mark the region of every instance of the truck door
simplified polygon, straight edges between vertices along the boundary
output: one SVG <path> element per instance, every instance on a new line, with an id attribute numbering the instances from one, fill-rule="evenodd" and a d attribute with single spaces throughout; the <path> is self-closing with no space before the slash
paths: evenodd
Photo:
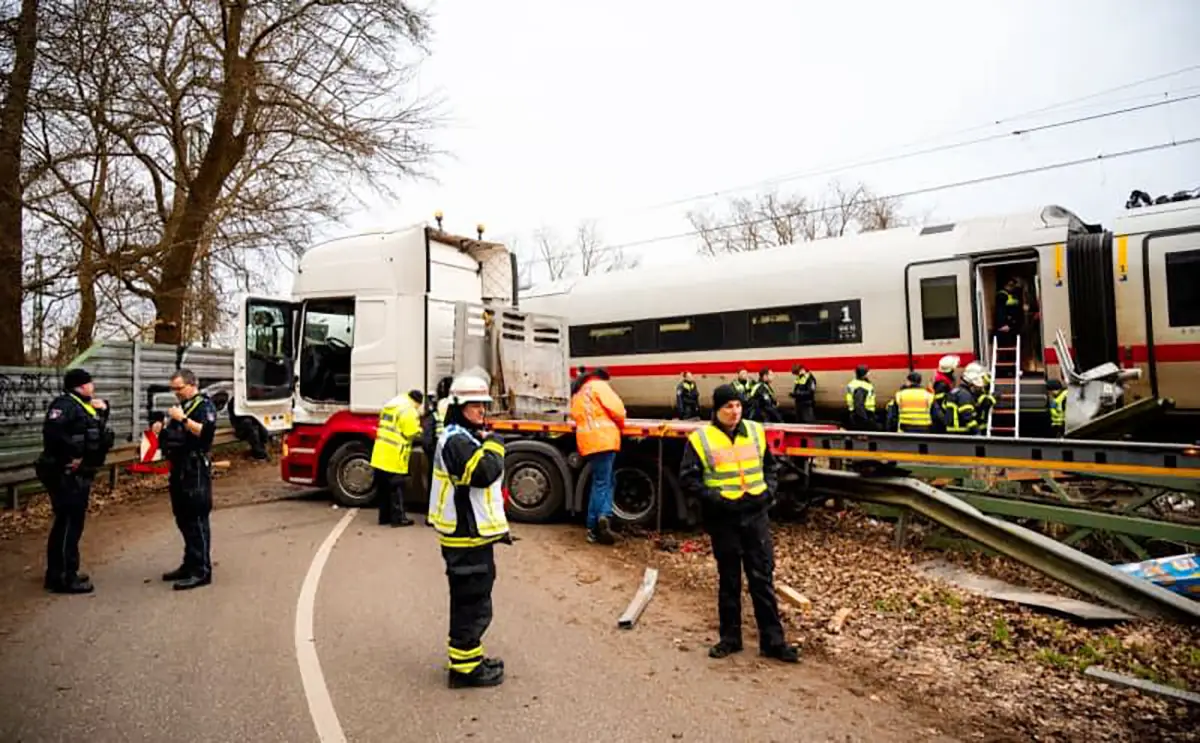
<path id="1" fill-rule="evenodd" d="M 958 354 L 964 366 L 975 354 L 975 329 L 972 320 L 972 293 L 970 265 L 966 258 L 911 263 L 905 269 L 909 366 L 927 376 L 935 369 L 940 358 L 948 354 Z"/>
<path id="2" fill-rule="evenodd" d="M 294 320 L 295 308 L 288 300 L 249 296 L 239 306 L 239 340 L 234 353 L 234 411 L 236 415 L 256 418 L 270 433 L 290 429 L 292 422 L 292 404 L 296 373 L 295 356 Z"/>

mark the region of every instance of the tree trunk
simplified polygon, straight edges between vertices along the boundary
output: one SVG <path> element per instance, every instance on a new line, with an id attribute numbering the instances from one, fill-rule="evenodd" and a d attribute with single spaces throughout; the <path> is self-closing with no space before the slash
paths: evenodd
<path id="1" fill-rule="evenodd" d="M 37 46 L 37 0 L 23 0 L 15 36 L 13 67 L 9 77 L 8 93 L 0 113 L 0 276 L 6 277 L 0 283 L 0 365 L 23 365 L 25 360 L 22 310 L 23 218 L 22 141 Z"/>

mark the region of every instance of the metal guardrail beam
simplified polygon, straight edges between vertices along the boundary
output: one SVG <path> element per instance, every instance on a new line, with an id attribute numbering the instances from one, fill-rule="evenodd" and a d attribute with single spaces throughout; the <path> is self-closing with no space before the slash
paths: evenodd
<path id="1" fill-rule="evenodd" d="M 4 489 L 6 502 L 10 508 L 19 508 L 19 497 L 23 487 L 36 484 L 36 488 L 27 492 L 43 492 L 32 463 L 21 463 L 0 468 L 0 488 Z M 127 444 L 112 448 L 101 470 L 109 473 L 110 483 L 115 483 L 115 473 L 118 468 L 138 461 L 140 454 L 140 444 Z M 231 429 L 219 429 L 214 436 L 214 447 L 228 444 L 237 441 Z"/>
<path id="2" fill-rule="evenodd" d="M 1148 582 L 1128 575 L 1103 562 L 1029 529 L 989 516 L 956 497 L 913 479 L 892 477 L 870 478 L 854 473 L 813 469 L 809 489 L 817 495 L 840 497 L 906 507 L 958 532 L 995 551 L 1017 560 L 1071 587 L 1139 616 L 1168 618 L 1188 624 L 1200 624 L 1200 604 Z"/>
<path id="3" fill-rule="evenodd" d="M 1015 498 L 1007 498 L 947 488 L 947 492 L 965 501 L 985 513 L 1086 527 L 1095 530 L 1196 544 L 1200 544 L 1200 525 L 1168 521 L 1094 510 L 1086 508 L 1050 504 Z"/>

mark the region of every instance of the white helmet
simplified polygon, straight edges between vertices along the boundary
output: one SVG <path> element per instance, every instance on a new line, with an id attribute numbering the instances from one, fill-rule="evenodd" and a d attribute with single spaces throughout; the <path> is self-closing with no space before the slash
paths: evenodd
<path id="1" fill-rule="evenodd" d="M 960 362 L 960 357 L 956 355 L 946 355 L 941 358 L 938 363 L 938 371 L 947 374 L 952 373 L 958 366 Z"/>
<path id="2" fill-rule="evenodd" d="M 450 405 L 461 405 L 473 402 L 490 403 L 493 399 L 490 395 L 488 382 L 484 377 L 465 373 L 454 378 L 449 391 Z"/>
<path id="3" fill-rule="evenodd" d="M 985 384 L 985 379 L 986 371 L 982 365 L 977 362 L 972 362 L 967 365 L 962 374 L 962 379 L 966 381 L 972 386 L 983 387 Z"/>

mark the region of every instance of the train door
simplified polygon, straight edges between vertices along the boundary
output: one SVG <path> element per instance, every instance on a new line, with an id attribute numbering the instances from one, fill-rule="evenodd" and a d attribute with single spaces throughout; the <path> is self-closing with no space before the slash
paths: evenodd
<path id="1" fill-rule="evenodd" d="M 1193 409 L 1200 406 L 1200 395 L 1197 391 L 1197 359 L 1200 355 L 1200 232 L 1193 227 L 1180 230 L 1149 235 L 1139 246 L 1143 263 L 1144 291 L 1146 326 L 1146 352 L 1150 387 L 1154 397 L 1172 397 L 1180 409 Z"/>
<path id="2" fill-rule="evenodd" d="M 248 296 L 239 307 L 240 339 L 234 350 L 234 414 L 241 416 L 254 417 L 270 432 L 287 430 L 291 425 L 295 372 L 294 305 L 287 300 Z"/>
<path id="3" fill-rule="evenodd" d="M 1041 302 L 1042 296 L 1037 254 L 1027 257 L 1008 257 L 992 260 L 978 260 L 974 269 L 977 342 L 983 365 L 991 367 L 994 345 L 999 347 L 998 366 L 1007 367 L 1006 376 L 1015 370 L 1014 363 L 1018 363 L 1025 374 L 1043 375 L 1045 370 L 1044 335 L 1042 323 Z"/>
<path id="4" fill-rule="evenodd" d="M 975 355 L 975 329 L 972 320 L 972 296 L 970 263 L 966 258 L 910 263 L 906 268 L 906 294 L 909 367 L 929 375 L 935 369 L 940 358 L 948 354 L 959 355 L 964 365 Z"/>

